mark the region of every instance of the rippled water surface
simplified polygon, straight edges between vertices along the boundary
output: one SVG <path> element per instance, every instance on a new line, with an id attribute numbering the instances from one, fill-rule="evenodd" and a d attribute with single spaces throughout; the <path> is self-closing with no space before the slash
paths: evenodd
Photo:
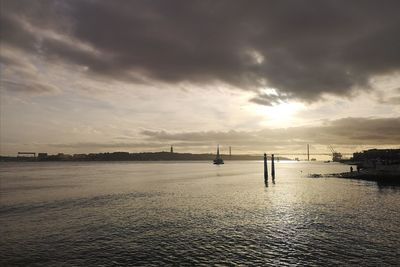
<path id="1" fill-rule="evenodd" d="M 126 162 L 86 163 L 0 163 L 1 188 L 0 227 L 0 266 L 142 266 L 189 265 L 304 265 L 333 266 L 356 265 L 369 266 L 400 265 L 400 191 L 398 187 L 379 186 L 374 182 L 330 178 L 312 179 L 304 177 L 308 173 L 331 173 L 349 170 L 347 165 L 312 162 L 277 162 L 277 177 L 275 183 L 264 184 L 262 162 L 229 162 L 222 166 L 214 166 L 208 162 L 142 163 Z"/>

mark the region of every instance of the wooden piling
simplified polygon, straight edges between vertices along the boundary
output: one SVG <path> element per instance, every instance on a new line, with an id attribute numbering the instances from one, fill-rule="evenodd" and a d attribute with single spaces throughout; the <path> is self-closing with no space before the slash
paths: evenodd
<path id="1" fill-rule="evenodd" d="M 267 181 L 268 181 L 268 174 L 267 159 L 267 155 L 268 154 L 264 153 L 264 180 Z"/>
<path id="2" fill-rule="evenodd" d="M 271 157 L 271 174 L 273 181 L 275 178 L 275 169 L 274 158 L 274 154 L 272 154 Z"/>

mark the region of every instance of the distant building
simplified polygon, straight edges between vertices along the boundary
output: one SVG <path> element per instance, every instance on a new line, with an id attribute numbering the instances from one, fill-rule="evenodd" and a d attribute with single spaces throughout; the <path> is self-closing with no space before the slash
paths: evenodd
<path id="1" fill-rule="evenodd" d="M 68 160 L 72 159 L 72 156 L 68 154 L 60 153 L 59 153 L 55 156 L 59 158 L 57 159 L 64 160 Z"/>
<path id="2" fill-rule="evenodd" d="M 85 154 L 75 154 L 72 156 L 74 160 L 83 160 L 87 159 L 87 155 Z"/>
<path id="3" fill-rule="evenodd" d="M 174 153 L 173 148 L 173 146 L 171 146 L 170 151 L 170 153 Z"/>
<path id="4" fill-rule="evenodd" d="M 36 153 L 34 152 L 18 152 L 17 155 L 17 157 L 31 157 L 36 158 Z"/>
<path id="5" fill-rule="evenodd" d="M 354 153 L 353 156 L 353 160 L 357 165 L 357 173 L 361 173 L 365 177 L 372 177 L 381 179 L 391 179 L 397 183 L 399 182 L 400 172 L 400 149 L 371 149 L 362 152 Z"/>
<path id="6" fill-rule="evenodd" d="M 48 156 L 48 154 L 46 153 L 38 153 L 38 158 L 37 156 L 38 160 L 43 160 L 47 158 Z"/>
<path id="7" fill-rule="evenodd" d="M 400 160 L 400 149 L 369 149 L 371 150 L 366 150 L 362 152 L 353 153 L 353 161 L 357 162 L 359 161 L 360 162 L 368 160 Z"/>

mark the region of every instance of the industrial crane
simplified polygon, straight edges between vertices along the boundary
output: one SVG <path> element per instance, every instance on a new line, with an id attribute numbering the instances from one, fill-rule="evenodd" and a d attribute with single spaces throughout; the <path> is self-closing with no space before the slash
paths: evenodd
<path id="1" fill-rule="evenodd" d="M 330 144 L 329 147 L 332 153 L 332 161 L 335 162 L 340 162 L 342 159 L 342 154 L 334 150 L 332 146 Z"/>

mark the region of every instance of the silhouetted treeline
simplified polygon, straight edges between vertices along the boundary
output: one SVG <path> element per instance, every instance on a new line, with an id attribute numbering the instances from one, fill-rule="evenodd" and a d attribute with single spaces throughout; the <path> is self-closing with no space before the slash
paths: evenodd
<path id="1" fill-rule="evenodd" d="M 47 155 L 47 153 L 39 153 L 37 157 L 0 157 L 0 161 L 165 161 L 174 160 L 178 161 L 183 160 L 212 160 L 215 158 L 215 154 L 200 154 L 182 153 L 160 152 L 146 152 L 140 153 L 118 152 L 104 153 L 76 154 L 70 155 L 61 153 L 54 155 Z M 244 155 L 222 155 L 223 160 L 262 160 L 264 156 Z M 280 159 L 286 159 L 285 157 Z"/>

